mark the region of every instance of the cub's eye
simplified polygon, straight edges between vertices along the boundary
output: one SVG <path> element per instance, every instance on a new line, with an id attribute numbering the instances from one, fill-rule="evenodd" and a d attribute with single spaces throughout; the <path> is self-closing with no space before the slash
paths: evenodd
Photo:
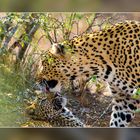
<path id="1" fill-rule="evenodd" d="M 48 83 L 49 88 L 53 88 L 57 85 L 58 81 L 56 80 L 49 80 L 48 82 L 47 80 L 47 85 Z"/>

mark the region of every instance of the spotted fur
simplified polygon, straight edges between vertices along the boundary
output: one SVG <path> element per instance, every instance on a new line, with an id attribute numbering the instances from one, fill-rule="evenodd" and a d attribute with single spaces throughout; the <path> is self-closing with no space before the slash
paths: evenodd
<path id="1" fill-rule="evenodd" d="M 84 127 L 84 124 L 76 117 L 75 116 L 66 106 L 67 102 L 66 98 L 62 97 L 61 95 L 57 93 L 53 97 L 49 98 L 47 96 L 42 98 L 42 97 L 37 99 L 37 101 L 33 102 L 33 104 L 27 108 L 27 114 L 33 119 L 37 120 L 41 120 L 49 122 L 53 127 Z"/>
<path id="2" fill-rule="evenodd" d="M 96 76 L 109 84 L 113 95 L 113 105 L 111 118 L 110 125 L 112 127 L 124 127 L 128 125 L 134 117 L 134 114 L 140 101 L 132 99 L 131 95 L 135 89 L 140 88 L 140 23 L 135 21 L 128 21 L 121 23 L 119 23 L 99 32 L 87 34 L 74 38 L 66 43 L 61 43 L 59 49 L 63 46 L 62 49 L 61 54 L 59 54 L 59 51 L 51 52 L 53 51 L 47 52 L 47 57 L 53 58 L 53 62 L 51 63 L 45 58 L 43 59 L 42 64 L 42 70 L 39 76 L 41 80 L 42 78 L 46 79 L 49 83 L 50 80 L 56 80 L 57 84 L 53 88 L 49 88 L 50 90 L 55 91 L 61 91 L 65 84 L 75 80 L 79 78 L 85 79 L 86 82 L 93 75 L 98 75 Z M 71 55 L 67 55 L 66 46 L 69 46 L 71 49 Z M 59 58 L 62 56 L 63 54 L 63 58 Z M 57 56 L 55 53 L 57 52 Z"/>

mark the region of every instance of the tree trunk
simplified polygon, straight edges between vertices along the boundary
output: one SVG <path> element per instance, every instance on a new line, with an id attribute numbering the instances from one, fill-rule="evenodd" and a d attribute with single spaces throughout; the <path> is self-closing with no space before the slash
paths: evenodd
<path id="1" fill-rule="evenodd" d="M 33 23 L 31 25 L 27 25 L 26 29 L 25 30 L 25 31 L 28 36 L 30 40 L 31 41 L 25 42 L 24 41 L 24 46 L 19 48 L 21 49 L 20 50 L 18 55 L 18 59 L 21 61 L 22 60 L 27 49 L 30 43 L 31 42 L 34 35 L 37 30 L 38 30 L 39 27 L 40 26 Z M 24 36 L 19 37 L 21 38 Z"/>

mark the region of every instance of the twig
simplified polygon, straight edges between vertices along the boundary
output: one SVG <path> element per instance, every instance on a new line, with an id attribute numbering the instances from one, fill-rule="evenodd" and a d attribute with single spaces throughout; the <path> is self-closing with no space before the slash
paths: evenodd
<path id="1" fill-rule="evenodd" d="M 39 43 L 43 37 L 46 37 L 46 35 L 42 35 L 39 39 L 37 43 L 38 45 Z"/>
<path id="2" fill-rule="evenodd" d="M 49 40 L 52 45 L 55 41 L 52 39 L 52 38 L 48 32 L 47 33 L 47 37 Z"/>
<path id="3" fill-rule="evenodd" d="M 56 35 L 57 37 L 56 33 L 56 29 L 52 30 L 54 31 L 54 42 L 57 43 L 57 38 Z"/>
<path id="4" fill-rule="evenodd" d="M 112 105 L 112 103 L 110 103 L 107 107 L 99 117 L 100 120 L 107 112 Z"/>
<path id="5" fill-rule="evenodd" d="M 97 19 L 98 15 L 99 14 L 95 14 L 95 16 L 92 21 L 91 23 L 87 28 L 82 34 L 88 33 L 90 31 L 94 24 L 96 19 Z"/>

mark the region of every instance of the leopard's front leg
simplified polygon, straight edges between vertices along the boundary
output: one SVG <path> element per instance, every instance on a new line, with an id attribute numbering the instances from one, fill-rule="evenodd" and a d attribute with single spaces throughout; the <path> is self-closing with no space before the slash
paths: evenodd
<path id="1" fill-rule="evenodd" d="M 112 102 L 113 104 L 111 118 L 110 123 L 110 127 L 127 127 L 133 119 L 135 115 L 136 110 L 138 109 L 138 105 L 140 104 L 140 101 L 136 99 L 133 99 L 132 96 L 128 95 L 128 96 L 123 95 L 125 96 L 122 96 L 114 97 Z M 123 94 L 119 94 L 117 95 L 121 95 Z"/>

